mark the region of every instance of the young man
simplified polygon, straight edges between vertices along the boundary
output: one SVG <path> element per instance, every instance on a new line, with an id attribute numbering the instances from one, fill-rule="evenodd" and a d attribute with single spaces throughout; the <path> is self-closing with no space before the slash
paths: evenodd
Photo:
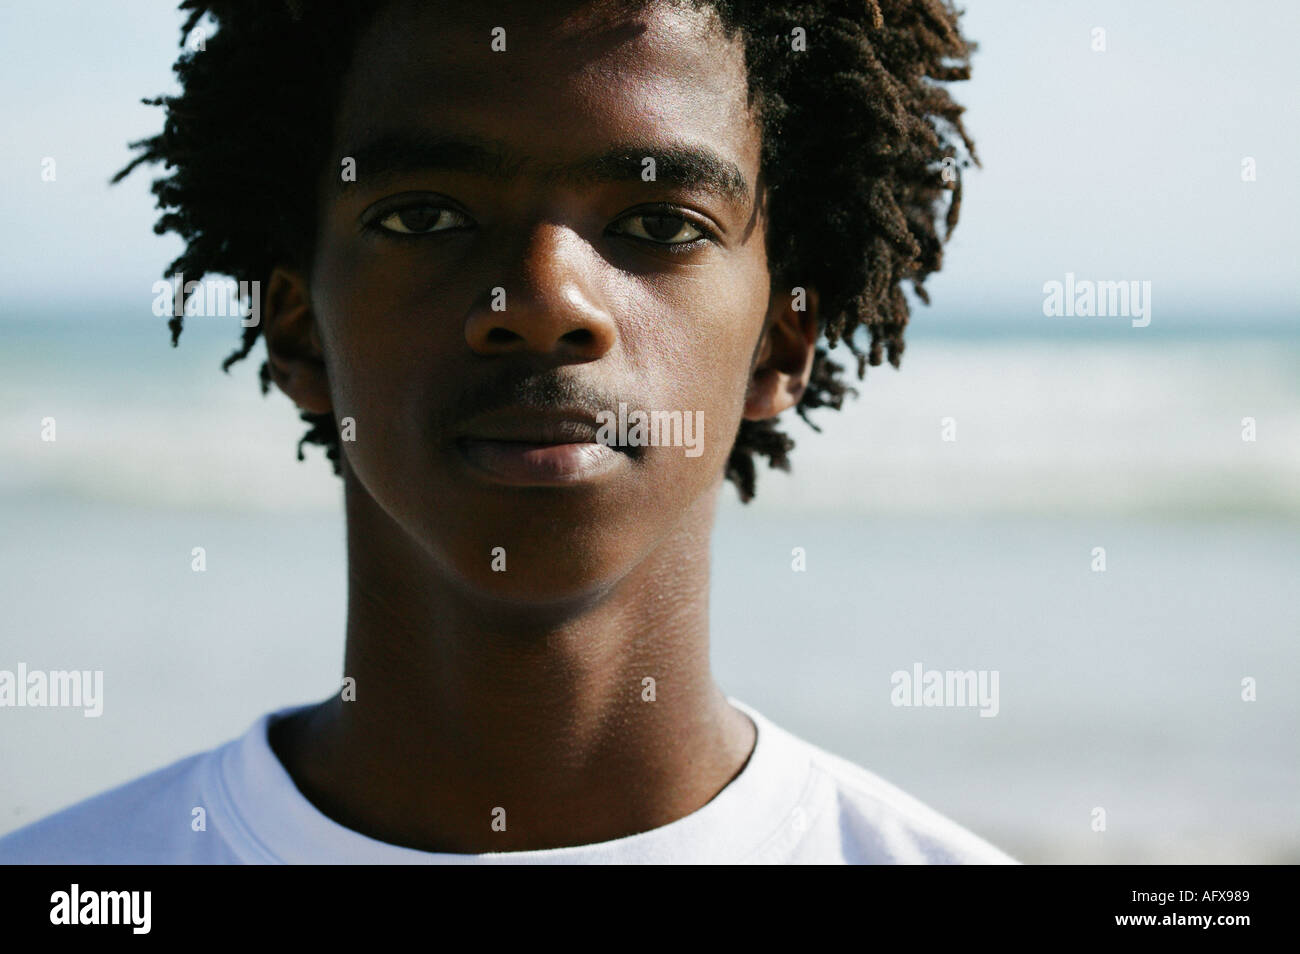
<path id="1" fill-rule="evenodd" d="M 245 736 L 68 809 L 0 841 L 0 860 L 28 862 L 1011 862 L 1005 854 L 873 775 L 792 736 L 718 689 L 708 668 L 708 562 L 715 503 L 725 478 L 752 497 L 756 454 L 783 468 L 792 444 L 773 424 L 783 411 L 839 406 L 846 388 L 820 342 L 848 341 L 863 364 L 898 360 L 908 310 L 899 283 L 918 283 L 940 264 L 939 216 L 956 223 L 956 170 L 971 152 L 957 108 L 934 81 L 964 78 L 969 50 L 950 11 L 934 0 L 803 5 L 685 2 L 462 2 L 428 5 L 401 0 L 358 11 L 331 4 L 211 3 L 219 29 L 177 65 L 185 93 L 166 100 L 168 124 L 135 161 L 166 161 L 175 171 L 154 188 L 187 249 L 169 271 L 262 281 L 261 318 L 232 360 L 266 340 L 264 374 L 296 402 L 345 483 L 349 586 L 344 692 L 323 702 L 264 715 Z M 661 424 L 657 443 L 635 425 L 634 412 Z M 868 353 L 851 341 L 862 325 L 871 337 Z"/>

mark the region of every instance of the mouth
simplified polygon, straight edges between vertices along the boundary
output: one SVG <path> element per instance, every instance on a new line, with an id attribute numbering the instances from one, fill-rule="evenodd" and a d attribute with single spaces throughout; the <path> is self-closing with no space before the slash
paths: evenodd
<path id="1" fill-rule="evenodd" d="M 593 442 L 548 443 L 464 438 L 455 442 L 462 456 L 477 472 L 494 482 L 512 486 L 566 486 L 592 481 L 611 473 L 627 463 L 627 456 L 611 446 Z"/>
<path id="2" fill-rule="evenodd" d="M 562 487 L 588 484 L 609 476 L 629 465 L 631 455 L 624 449 L 597 441 L 599 430 L 594 419 L 582 414 L 538 416 L 517 409 L 513 412 L 474 422 L 454 443 L 460 457 L 477 476 L 497 484 L 518 487 Z"/>

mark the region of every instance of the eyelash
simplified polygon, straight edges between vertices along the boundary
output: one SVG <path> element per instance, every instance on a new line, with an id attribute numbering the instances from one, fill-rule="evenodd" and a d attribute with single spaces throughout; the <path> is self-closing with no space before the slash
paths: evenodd
<path id="1" fill-rule="evenodd" d="M 393 215 L 412 209 L 427 209 L 452 213 L 466 219 L 471 217 L 450 205 L 425 200 L 400 202 L 382 206 L 374 213 L 363 218 L 363 230 L 390 239 L 405 241 L 422 239 L 439 232 L 460 231 L 463 227 L 457 227 L 422 233 L 400 232 L 384 227 L 381 223 Z"/>
<path id="2" fill-rule="evenodd" d="M 695 250 L 705 243 L 718 240 L 714 230 L 695 217 L 684 214 L 680 208 L 665 203 L 643 207 L 620 218 L 619 222 L 632 218 L 658 216 L 678 219 L 702 234 L 698 238 L 685 242 L 671 243 L 659 242 L 620 232 L 613 233 L 656 248 L 664 249 L 674 254 L 681 254 Z M 420 233 L 400 232 L 384 227 L 381 223 L 393 215 L 411 209 L 424 208 L 452 213 L 468 219 L 468 215 L 451 206 L 430 201 L 417 201 L 385 206 L 363 220 L 363 229 L 370 233 L 401 241 L 419 240 L 441 232 L 461 231 L 464 227 L 455 227 Z"/>
<path id="3" fill-rule="evenodd" d="M 662 217 L 679 219 L 700 233 L 700 237 L 686 242 L 674 243 L 664 243 L 635 236 L 629 236 L 624 233 L 614 233 L 657 248 L 665 249 L 674 254 L 683 254 L 697 249 L 706 243 L 717 241 L 717 236 L 713 229 L 708 226 L 697 217 L 684 214 L 680 208 L 667 204 L 657 204 L 643 207 L 622 217 L 617 221 L 641 217 Z"/>

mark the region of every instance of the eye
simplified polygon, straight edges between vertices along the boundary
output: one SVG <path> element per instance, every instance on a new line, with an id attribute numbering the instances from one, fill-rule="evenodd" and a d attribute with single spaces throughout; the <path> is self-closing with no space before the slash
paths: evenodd
<path id="1" fill-rule="evenodd" d="M 684 216 L 666 211 L 633 214 L 619 221 L 622 226 L 615 230 L 619 233 L 663 245 L 687 245 L 705 237 L 705 232 Z"/>
<path id="2" fill-rule="evenodd" d="M 381 213 L 372 220 L 373 227 L 392 233 L 404 235 L 418 235 L 447 230 L 465 225 L 470 221 L 467 216 L 448 207 L 426 204 L 413 204 Z"/>

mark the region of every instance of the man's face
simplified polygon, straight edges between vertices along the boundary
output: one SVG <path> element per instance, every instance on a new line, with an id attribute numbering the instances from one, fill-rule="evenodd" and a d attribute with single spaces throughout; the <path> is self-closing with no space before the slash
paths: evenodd
<path id="1" fill-rule="evenodd" d="M 740 41 L 724 41 L 711 15 L 654 4 L 640 11 L 600 15 L 584 4 L 473 2 L 389 7 L 361 37 L 339 104 L 309 290 L 335 418 L 355 420 L 355 440 L 341 443 L 349 478 L 464 587 L 512 600 L 547 601 L 593 594 L 623 578 L 674 529 L 702 496 L 716 491 L 745 406 L 746 391 L 769 313 L 769 280 L 759 197 L 760 131 L 746 104 L 746 74 Z M 682 446 L 606 447 L 594 437 L 594 414 L 619 409 L 674 412 L 704 423 L 699 456 Z M 495 547 L 505 550 L 507 572 L 492 570 Z M 345 157 L 355 158 L 355 181 L 344 181 Z"/>

